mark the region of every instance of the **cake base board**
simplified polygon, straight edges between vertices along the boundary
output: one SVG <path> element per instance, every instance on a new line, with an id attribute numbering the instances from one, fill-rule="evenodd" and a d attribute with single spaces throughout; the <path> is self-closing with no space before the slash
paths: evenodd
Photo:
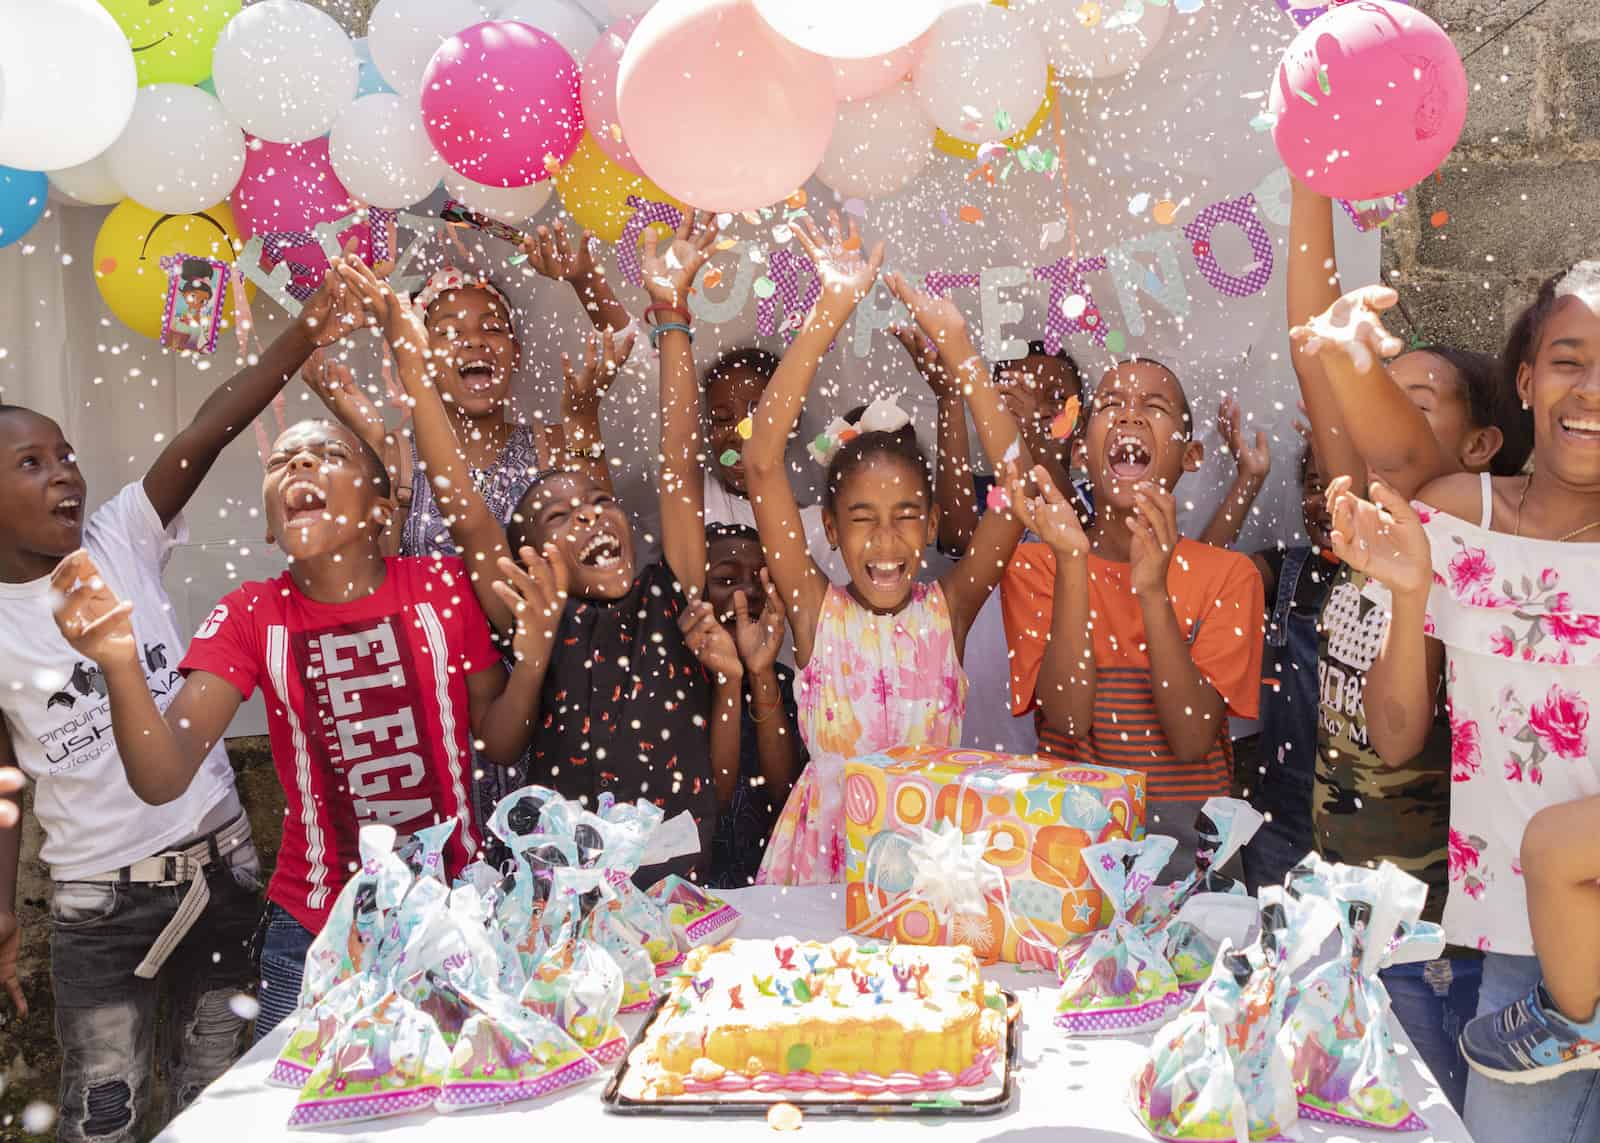
<path id="1" fill-rule="evenodd" d="M 1004 991 L 1009 1013 L 1005 1050 L 991 1075 L 982 1084 L 935 1093 L 883 1094 L 867 1097 L 816 1091 L 717 1093 L 691 1093 L 644 1098 L 644 1071 L 634 1066 L 635 1052 L 640 1051 L 666 999 L 660 998 L 629 1046 L 627 1054 L 602 1095 L 603 1106 L 609 1113 L 646 1115 L 764 1117 L 774 1104 L 791 1103 L 808 1115 L 837 1116 L 955 1116 L 978 1117 L 999 1115 L 1009 1108 L 1016 1094 L 1015 1072 L 1020 1056 L 1021 1017 L 1016 995 Z"/>

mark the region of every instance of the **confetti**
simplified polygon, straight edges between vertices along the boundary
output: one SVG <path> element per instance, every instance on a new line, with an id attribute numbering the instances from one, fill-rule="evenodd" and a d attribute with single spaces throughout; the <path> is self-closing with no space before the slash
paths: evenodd
<path id="1" fill-rule="evenodd" d="M 958 212 L 958 216 L 962 221 L 973 224 L 978 224 L 982 222 L 984 217 L 982 211 L 975 207 L 970 205 L 962 205 Z"/>
<path id="2" fill-rule="evenodd" d="M 1060 413 L 1052 420 L 1049 431 L 1051 438 L 1061 440 L 1070 436 L 1076 425 L 1080 412 L 1080 399 L 1076 396 L 1071 396 L 1066 401 Z"/>
<path id="3" fill-rule="evenodd" d="M 255 1019 L 259 1012 L 259 1005 L 255 998 L 241 993 L 231 997 L 228 1002 L 228 1007 L 233 1014 L 242 1020 L 247 1021 Z"/>
<path id="4" fill-rule="evenodd" d="M 1061 303 L 1061 310 L 1063 315 L 1070 320 L 1076 320 L 1087 310 L 1087 299 L 1080 295 L 1073 294 L 1063 299 Z"/>
<path id="5" fill-rule="evenodd" d="M 832 439 L 827 433 L 820 433 L 814 439 L 811 447 L 817 454 L 825 456 L 829 452 L 833 445 Z"/>
<path id="6" fill-rule="evenodd" d="M 737 424 L 736 432 L 742 440 L 750 440 L 753 434 L 753 422 L 752 417 L 747 416 Z"/>
<path id="7" fill-rule="evenodd" d="M 1004 511 L 1010 508 L 1010 498 L 1008 492 L 997 482 L 989 487 L 986 497 L 986 506 L 989 510 Z"/>
<path id="8" fill-rule="evenodd" d="M 1178 204 L 1170 200 L 1164 199 L 1157 202 L 1152 211 L 1153 220 L 1161 225 L 1170 225 L 1175 219 L 1179 208 Z"/>
<path id="9" fill-rule="evenodd" d="M 996 112 L 994 119 L 996 130 L 1000 132 L 1002 136 L 1010 135 L 1014 129 L 1013 122 L 1009 113 L 1002 109 Z"/>
<path id="10" fill-rule="evenodd" d="M 1127 206 L 1128 212 L 1132 215 L 1137 216 L 1144 213 L 1148 207 L 1150 199 L 1150 195 L 1144 192 L 1140 192 L 1129 199 Z"/>
<path id="11" fill-rule="evenodd" d="M 1253 131 L 1260 133 L 1264 133 L 1270 130 L 1275 126 L 1277 119 L 1275 115 L 1264 112 L 1258 114 L 1251 119 L 1249 124 Z"/>
<path id="12" fill-rule="evenodd" d="M 618 123 L 612 123 L 608 125 L 608 131 L 614 143 L 621 144 L 623 139 L 622 131 Z"/>
<path id="13" fill-rule="evenodd" d="M 841 249 L 848 251 L 859 250 L 862 245 L 859 235 L 852 235 L 845 238 L 841 243 Z"/>
<path id="14" fill-rule="evenodd" d="M 1433 228 L 1440 228 L 1446 225 L 1450 221 L 1450 216 L 1448 212 L 1444 210 L 1439 210 L 1430 215 L 1430 223 Z"/>
<path id="15" fill-rule="evenodd" d="M 1042 229 L 1039 243 L 1039 247 L 1042 251 L 1049 246 L 1064 239 L 1066 235 L 1066 225 L 1061 221 L 1057 220 L 1046 223 Z"/>
<path id="16" fill-rule="evenodd" d="M 1317 99 L 1309 93 L 1299 89 L 1295 89 L 1294 93 L 1303 100 L 1313 107 L 1319 106 Z"/>
<path id="17" fill-rule="evenodd" d="M 795 1105 L 788 1102 L 780 1102 L 773 1105 L 767 1113 L 767 1123 L 772 1130 L 786 1132 L 798 1130 L 803 1123 L 803 1112 Z"/>
<path id="18" fill-rule="evenodd" d="M 764 275 L 754 280 L 752 291 L 758 299 L 766 299 L 772 297 L 776 291 L 776 283 L 770 278 Z"/>
<path id="19" fill-rule="evenodd" d="M 731 467 L 738 463 L 740 459 L 740 453 L 736 450 L 730 448 L 726 450 L 720 455 L 719 460 L 720 464 L 724 467 Z"/>
<path id="20" fill-rule="evenodd" d="M 716 219 L 717 225 L 719 229 L 726 229 L 732 226 L 734 219 L 733 213 L 724 212 L 717 214 Z"/>
<path id="21" fill-rule="evenodd" d="M 720 268 L 713 266 L 709 266 L 705 271 L 702 283 L 703 287 L 707 289 L 714 288 L 721 284 L 723 278 L 723 274 Z"/>
<path id="22" fill-rule="evenodd" d="M 1331 94 L 1331 86 L 1326 65 L 1323 65 L 1318 68 L 1317 77 L 1318 85 L 1323 95 Z"/>
<path id="23" fill-rule="evenodd" d="M 868 216 L 866 203 L 863 199 L 853 197 L 845 200 L 841 208 L 843 213 L 864 219 Z"/>
<path id="24" fill-rule="evenodd" d="M 1075 16 L 1079 25 L 1085 28 L 1094 28 L 1100 23 L 1102 16 L 1101 5 L 1095 0 L 1086 0 L 1075 10 Z"/>
<path id="25" fill-rule="evenodd" d="M 1117 354 L 1122 353 L 1126 348 L 1126 336 L 1121 330 L 1111 330 L 1106 333 L 1105 340 L 1105 347 L 1110 353 Z"/>
<path id="26" fill-rule="evenodd" d="M 793 231 L 787 224 L 780 224 L 773 227 L 771 232 L 773 240 L 780 244 L 786 244 L 792 240 L 793 236 Z"/>
<path id="27" fill-rule="evenodd" d="M 797 210 L 805 207 L 808 201 L 808 194 L 803 188 L 795 190 L 785 201 L 785 205 Z"/>

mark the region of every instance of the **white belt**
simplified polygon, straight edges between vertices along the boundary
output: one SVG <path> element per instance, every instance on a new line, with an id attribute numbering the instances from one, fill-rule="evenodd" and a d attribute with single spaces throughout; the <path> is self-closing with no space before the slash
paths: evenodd
<path id="1" fill-rule="evenodd" d="M 249 820 L 242 811 L 236 818 L 213 833 L 185 848 L 167 851 L 141 860 L 116 871 L 72 879 L 83 882 L 148 885 L 155 887 L 189 885 L 176 912 L 157 938 L 135 971 L 137 978 L 151 979 L 200 917 L 209 902 L 210 890 L 204 871 L 211 864 L 223 861 L 234 851 L 251 842 Z"/>

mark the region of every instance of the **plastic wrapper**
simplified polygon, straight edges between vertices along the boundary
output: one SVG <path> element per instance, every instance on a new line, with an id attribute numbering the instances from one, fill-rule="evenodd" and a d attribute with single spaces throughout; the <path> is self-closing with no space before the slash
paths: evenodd
<path id="1" fill-rule="evenodd" d="M 1166 1018 L 1179 995 L 1177 980 L 1158 942 L 1129 918 L 1141 904 L 1176 845 L 1173 838 L 1156 835 L 1139 841 L 1113 840 L 1084 848 L 1084 864 L 1114 912 L 1110 924 L 1084 941 L 1075 942 L 1062 952 L 1060 970 L 1063 981 L 1058 1000 L 1055 1024 L 1078 1034 L 1117 1033 L 1153 1026 Z"/>
<path id="2" fill-rule="evenodd" d="M 369 968 L 389 912 L 399 905 L 414 880 L 409 868 L 394 851 L 396 833 L 390 826 L 368 825 L 360 829 L 359 844 L 362 866 L 342 889 L 331 910 L 327 922 L 307 952 L 299 1003 L 300 1008 L 310 1008 L 337 985 Z"/>
<path id="3" fill-rule="evenodd" d="M 446 880 L 444 849 L 459 823 L 454 817 L 414 833 L 400 849 L 400 855 L 416 877 L 433 876 L 442 882 Z"/>
<path id="4" fill-rule="evenodd" d="M 442 1112 L 535 1099 L 598 1074 L 605 1063 L 585 1050 L 552 1021 L 499 994 L 464 998 L 476 1010 L 465 1022 L 451 1052 L 436 1106 Z"/>
<path id="5" fill-rule="evenodd" d="M 1391 964 L 1431 958 L 1442 953 L 1443 935 L 1438 926 L 1418 921 L 1426 898 L 1426 885 L 1386 861 L 1376 869 L 1330 864 L 1313 855 L 1290 872 L 1289 891 L 1328 902 L 1337 914 L 1341 938 L 1338 956 L 1312 969 L 1299 984 L 1285 1034 L 1292 1050 L 1292 1069 L 1303 1117 L 1359 1129 L 1422 1130 L 1427 1126 L 1405 1098 L 1389 1027 L 1390 999 L 1377 973 Z"/>
<path id="6" fill-rule="evenodd" d="M 450 1055 L 433 1020 L 397 991 L 391 989 L 344 1024 L 322 1054 L 289 1119 L 289 1128 L 310 1128 L 410 1113 L 431 1107 L 439 1096 Z"/>
<path id="7" fill-rule="evenodd" d="M 614 958 L 589 940 L 568 939 L 551 947 L 538 965 L 519 996 L 521 1005 L 556 1024 L 583 1048 L 607 1061 L 620 1057 L 624 1043 L 623 1033 L 615 1020 L 625 997 L 623 973 Z"/>
<path id="8" fill-rule="evenodd" d="M 1158 938 L 1183 990 L 1192 992 L 1208 977 L 1219 944 L 1194 925 L 1179 920 L 1179 914 L 1188 900 L 1205 893 L 1246 895 L 1247 887 L 1221 870 L 1247 844 L 1263 823 L 1263 816 L 1245 801 L 1227 797 L 1211 797 L 1205 801 L 1196 824 L 1200 838 L 1193 871 L 1178 882 L 1152 890 L 1145 913 L 1140 919 L 1148 934 Z"/>
<path id="9" fill-rule="evenodd" d="M 1280 1034 L 1293 974 L 1314 956 L 1337 922 L 1326 901 L 1288 898 L 1283 889 L 1272 887 L 1263 891 L 1257 940 L 1241 950 L 1225 942 L 1216 957 L 1210 975 L 1183 1011 L 1155 1035 L 1148 1062 L 1134 1078 L 1134 1109 L 1158 1139 L 1212 1143 L 1270 1139 L 1291 1128 L 1298 1117 L 1287 1043 Z"/>
<path id="10" fill-rule="evenodd" d="M 702 945 L 718 943 L 731 935 L 741 915 L 732 905 L 690 881 L 675 874 L 662 879 L 648 891 L 648 896 L 658 904 L 665 913 L 668 924 L 681 952 Z"/>
<path id="11" fill-rule="evenodd" d="M 353 976 L 341 982 L 311 1006 L 298 1008 L 288 1019 L 291 1031 L 267 1079 L 269 1084 L 300 1089 L 312 1074 L 322 1054 L 350 1015 L 362 1009 L 374 998 L 371 994 L 377 987 L 375 977 Z"/>

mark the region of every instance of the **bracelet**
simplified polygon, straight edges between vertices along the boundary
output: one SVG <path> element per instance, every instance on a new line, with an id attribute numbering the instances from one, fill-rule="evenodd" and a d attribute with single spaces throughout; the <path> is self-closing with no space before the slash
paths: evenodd
<path id="1" fill-rule="evenodd" d="M 665 312 L 683 318 L 686 323 L 690 318 L 689 313 L 683 308 L 663 303 L 653 303 L 645 308 L 643 315 L 647 323 L 652 314 Z"/>
<path id="2" fill-rule="evenodd" d="M 648 332 L 649 339 L 652 349 L 657 349 L 660 335 L 665 332 L 678 331 L 688 336 L 691 344 L 693 343 L 693 331 L 689 325 L 677 322 L 664 322 L 652 326 Z"/>

